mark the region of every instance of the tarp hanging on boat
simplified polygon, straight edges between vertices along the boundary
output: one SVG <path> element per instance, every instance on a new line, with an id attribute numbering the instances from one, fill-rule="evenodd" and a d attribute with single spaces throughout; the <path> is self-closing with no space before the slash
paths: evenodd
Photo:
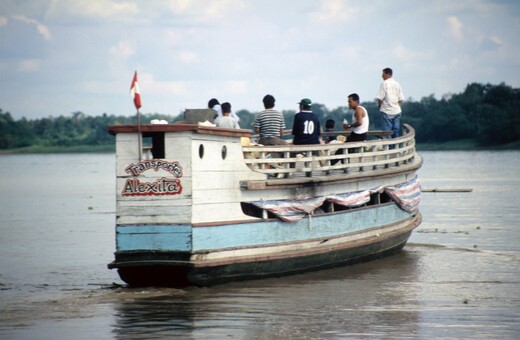
<path id="1" fill-rule="evenodd" d="M 417 210 L 420 202 L 421 191 L 421 187 L 420 182 L 416 176 L 413 180 L 394 186 L 385 187 L 385 191 L 404 211 L 411 212 Z"/>
<path id="2" fill-rule="evenodd" d="M 274 214 L 281 219 L 285 221 L 294 222 L 299 220 L 309 214 L 322 205 L 325 200 L 327 200 L 333 203 L 348 207 L 358 207 L 366 203 L 370 200 L 370 194 L 376 192 L 382 192 L 383 188 L 381 187 L 375 189 L 343 194 L 330 195 L 322 197 L 300 200 L 283 200 L 261 201 L 252 202 L 253 205 L 266 210 Z"/>
<path id="3" fill-rule="evenodd" d="M 284 221 L 293 222 L 297 221 L 309 214 L 322 205 L 325 200 L 325 197 L 314 198 L 301 200 L 283 200 L 261 201 L 252 202 L 253 205 L 271 212 Z"/>
<path id="4" fill-rule="evenodd" d="M 412 180 L 395 186 L 383 187 L 378 187 L 373 189 L 350 193 L 329 195 L 315 198 L 300 200 L 286 200 L 256 201 L 251 203 L 259 208 L 264 209 L 274 214 L 279 218 L 285 221 L 292 222 L 298 221 L 322 205 L 325 200 L 330 202 L 336 204 L 351 208 L 362 206 L 370 201 L 370 195 L 377 192 L 381 193 L 384 191 L 404 210 L 410 212 L 415 211 L 418 207 L 420 201 L 421 187 L 417 177 Z"/>
<path id="5" fill-rule="evenodd" d="M 377 187 L 379 188 L 357 192 L 343 194 L 327 195 L 326 200 L 332 203 L 348 207 L 358 207 L 369 202 L 370 200 L 370 195 L 377 192 L 381 192 L 385 189 L 382 187 Z"/>

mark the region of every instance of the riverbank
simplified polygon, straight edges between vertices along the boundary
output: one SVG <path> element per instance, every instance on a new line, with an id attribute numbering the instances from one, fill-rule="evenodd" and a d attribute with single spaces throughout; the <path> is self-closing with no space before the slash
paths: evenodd
<path id="1" fill-rule="evenodd" d="M 461 151 L 484 150 L 520 150 L 520 140 L 515 142 L 501 145 L 485 146 L 479 145 L 478 140 L 476 139 L 464 139 L 441 143 L 416 143 L 417 150 L 422 151 Z"/>
<path id="2" fill-rule="evenodd" d="M 17 148 L 0 150 L 0 154 L 34 154 L 57 153 L 115 153 L 115 144 L 110 144 L 108 145 L 87 145 L 65 146 L 43 146 L 35 145 L 21 148 Z"/>
<path id="3" fill-rule="evenodd" d="M 20 148 L 8 149 L 0 150 L 0 154 L 34 154 L 57 153 L 111 153 L 115 152 L 115 144 L 108 144 L 104 145 L 87 145 L 65 146 L 42 146 L 36 145 Z M 520 140 L 512 143 L 502 145 L 490 146 L 483 146 L 479 145 L 477 139 L 466 139 L 462 140 L 458 140 L 442 143 L 417 143 L 417 151 L 456 151 L 489 150 L 520 150 Z"/>

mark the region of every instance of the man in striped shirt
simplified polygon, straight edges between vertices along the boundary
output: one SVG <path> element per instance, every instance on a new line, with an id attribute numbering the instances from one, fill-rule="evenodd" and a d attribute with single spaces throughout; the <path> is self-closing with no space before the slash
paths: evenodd
<path id="1" fill-rule="evenodd" d="M 272 95 L 268 94 L 263 98 L 263 102 L 265 110 L 261 112 L 256 116 L 254 124 L 255 131 L 260 135 L 259 144 L 266 145 L 283 145 L 288 144 L 282 138 L 285 127 L 285 124 L 283 116 L 280 112 L 274 109 L 275 103 L 275 99 Z"/>

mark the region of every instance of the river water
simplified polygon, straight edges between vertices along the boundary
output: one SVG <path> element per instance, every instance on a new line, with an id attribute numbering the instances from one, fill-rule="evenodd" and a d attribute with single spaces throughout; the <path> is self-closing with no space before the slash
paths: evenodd
<path id="1" fill-rule="evenodd" d="M 36 155 L 0 155 L 0 339 L 288 339 L 408 338 L 413 339 L 445 338 L 516 339 L 520 337 L 520 151 L 480 152 L 422 152 L 425 163 L 419 174 L 424 189 L 473 189 L 472 192 L 442 193 L 423 193 L 421 207 L 424 222 L 412 235 L 410 242 L 400 254 L 363 264 L 280 278 L 241 282 L 206 288 L 167 289 L 161 288 L 134 289 L 126 288 L 115 272 L 107 269 L 106 264 L 113 260 L 115 211 L 114 154 Z"/>

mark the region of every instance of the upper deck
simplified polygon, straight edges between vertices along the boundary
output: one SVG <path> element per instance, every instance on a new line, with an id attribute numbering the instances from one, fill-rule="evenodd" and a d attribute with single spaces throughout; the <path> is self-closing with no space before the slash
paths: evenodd
<path id="1" fill-rule="evenodd" d="M 394 186 L 414 179 L 416 170 L 421 166 L 422 160 L 415 150 L 414 131 L 410 126 L 404 125 L 404 136 L 388 140 L 381 131 L 372 131 L 369 141 L 350 143 L 336 143 L 313 145 L 260 146 L 250 142 L 256 140 L 249 130 L 227 129 L 190 124 L 154 124 L 150 125 L 126 125 L 110 126 L 109 131 L 116 136 L 116 183 L 117 199 L 116 212 L 118 225 L 130 225 L 151 224 L 199 225 L 227 223 L 259 218 L 243 209 L 256 201 L 297 200 L 363 191 L 381 187 Z"/>
<path id="2" fill-rule="evenodd" d="M 285 186 L 317 185 L 321 182 L 340 181 L 353 181 L 368 177 L 388 176 L 393 174 L 418 170 L 422 164 L 422 158 L 416 153 L 415 144 L 415 131 L 411 126 L 404 124 L 402 137 L 391 139 L 385 138 L 385 131 L 370 131 L 368 141 L 347 143 L 333 142 L 329 144 L 309 145 L 289 145 L 263 146 L 254 143 L 255 139 L 250 130 L 238 129 L 228 129 L 191 124 L 148 124 L 146 125 L 124 125 L 112 126 L 108 129 L 111 134 L 130 133 L 140 133 L 144 138 L 162 136 L 166 133 L 190 132 L 199 135 L 208 135 L 232 138 L 241 138 L 243 160 L 247 167 L 255 172 L 265 174 L 265 179 L 259 180 L 246 180 L 241 182 L 242 190 L 252 189 L 257 190 Z M 159 149 L 152 158 L 161 158 L 160 143 L 155 143 L 140 148 L 144 154 L 154 149 Z M 333 134 L 346 135 L 346 132 L 336 132 Z"/>

